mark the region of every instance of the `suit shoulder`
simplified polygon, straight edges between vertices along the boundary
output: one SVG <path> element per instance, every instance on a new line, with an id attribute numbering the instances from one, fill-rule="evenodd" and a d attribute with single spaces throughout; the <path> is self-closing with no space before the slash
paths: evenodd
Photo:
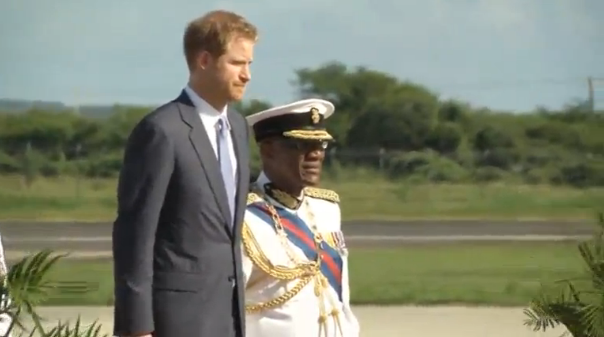
<path id="1" fill-rule="evenodd" d="M 174 118 L 179 116 L 177 104 L 174 102 L 168 102 L 168 103 L 161 105 L 142 117 L 136 124 L 132 132 L 146 132 L 144 130 L 162 133 L 166 136 L 173 134 L 175 124 L 174 122 Z"/>
<path id="2" fill-rule="evenodd" d="M 165 126 L 171 124 L 170 122 L 175 118 L 180 118 L 178 112 L 178 107 L 176 102 L 168 102 L 156 108 L 144 117 L 141 121 L 160 128 Z"/>
<path id="3" fill-rule="evenodd" d="M 317 188 L 311 187 L 307 187 L 305 190 L 305 194 L 310 197 L 312 198 L 324 200 L 329 201 L 335 203 L 340 203 L 340 199 L 338 194 L 335 191 L 327 189 Z"/>

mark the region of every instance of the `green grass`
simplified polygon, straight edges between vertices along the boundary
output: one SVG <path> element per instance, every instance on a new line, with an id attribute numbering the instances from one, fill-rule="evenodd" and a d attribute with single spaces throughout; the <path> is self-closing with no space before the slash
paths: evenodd
<path id="1" fill-rule="evenodd" d="M 562 187 L 521 185 L 501 183 L 486 185 L 414 184 L 402 182 L 390 182 L 368 174 L 359 173 L 342 177 L 336 181 L 324 180 L 324 186 L 335 190 L 341 195 L 343 220 L 364 219 L 380 220 L 421 219 L 585 219 L 591 220 L 604 202 L 604 188 L 577 189 Z M 116 205 L 116 181 L 112 179 L 91 179 L 78 181 L 69 177 L 50 179 L 39 179 L 29 188 L 25 187 L 20 176 L 0 176 L 0 220 L 16 219 L 29 220 L 93 220 L 101 221 L 114 220 Z"/>
<path id="2" fill-rule="evenodd" d="M 439 304 L 448 303 L 482 305 L 525 305 L 538 294 L 542 283 L 546 285 L 562 279 L 573 279 L 583 274 L 583 266 L 575 243 L 499 243 L 480 244 L 419 245 L 393 249 L 359 249 L 351 251 L 350 264 L 351 293 L 352 301 L 357 304 Z M 84 295 L 55 297 L 47 304 L 54 305 L 112 305 L 112 283 L 111 264 L 107 261 L 85 261 L 63 260 L 51 278 L 57 280 L 98 282 L 99 290 Z"/>
<path id="3" fill-rule="evenodd" d="M 366 250 L 353 252 L 350 268 L 352 287 L 352 298 L 356 303 L 373 304 L 423 304 L 456 303 L 484 305 L 524 305 L 539 293 L 542 283 L 549 288 L 553 282 L 564 279 L 572 279 L 582 275 L 584 269 L 575 243 L 542 243 L 536 244 L 524 243 L 427 245 L 396 249 Z"/>

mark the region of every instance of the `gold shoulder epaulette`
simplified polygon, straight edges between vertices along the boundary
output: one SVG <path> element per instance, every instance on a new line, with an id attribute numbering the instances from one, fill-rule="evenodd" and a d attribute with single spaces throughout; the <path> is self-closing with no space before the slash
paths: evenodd
<path id="1" fill-rule="evenodd" d="M 248 205 L 255 202 L 263 200 L 262 199 L 257 193 L 253 192 L 249 192 L 247 196 L 247 201 L 246 205 Z"/>
<path id="2" fill-rule="evenodd" d="M 334 191 L 326 189 L 319 188 L 315 188 L 307 187 L 305 190 L 306 195 L 311 196 L 309 197 L 330 201 L 335 203 L 339 203 L 340 201 L 339 195 Z"/>

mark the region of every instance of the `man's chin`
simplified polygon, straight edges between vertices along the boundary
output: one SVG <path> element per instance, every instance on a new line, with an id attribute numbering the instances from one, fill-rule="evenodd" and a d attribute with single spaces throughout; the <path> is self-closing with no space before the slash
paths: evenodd
<path id="1" fill-rule="evenodd" d="M 234 101 L 241 101 L 243 98 L 245 93 L 245 89 L 241 89 L 239 90 L 235 90 L 231 92 L 231 100 Z"/>
<path id="2" fill-rule="evenodd" d="M 309 176 L 311 175 L 307 175 L 302 178 L 305 187 L 317 187 L 320 183 L 320 177 L 319 175 L 315 175 Z"/>

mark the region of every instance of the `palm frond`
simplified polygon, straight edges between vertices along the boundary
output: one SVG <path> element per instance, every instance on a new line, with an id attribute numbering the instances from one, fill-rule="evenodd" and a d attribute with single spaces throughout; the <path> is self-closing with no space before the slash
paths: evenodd
<path id="1" fill-rule="evenodd" d="M 37 335 L 45 337 L 42 322 L 42 317 L 37 313 L 36 308 L 54 295 L 71 294 L 81 294 L 91 291 L 99 286 L 88 282 L 71 282 L 55 281 L 50 278 L 50 273 L 61 258 L 65 258 L 67 254 L 56 255 L 50 250 L 44 250 L 24 258 L 9 269 L 6 275 L 0 277 L 0 313 L 10 315 L 12 321 L 8 332 L 16 328 L 25 332 L 22 315 L 30 318 L 34 325 L 34 331 L 38 331 Z"/>
<path id="2" fill-rule="evenodd" d="M 578 247 L 581 256 L 584 262 L 587 267 L 592 280 L 593 287 L 600 290 L 604 291 L 604 236 L 599 232 L 596 237 L 589 241 L 580 243 Z"/>
<path id="3" fill-rule="evenodd" d="M 583 307 L 580 317 L 580 325 L 583 329 L 586 336 L 597 337 L 604 337 L 604 307 L 600 304 L 588 304 Z"/>
<path id="4" fill-rule="evenodd" d="M 535 331 L 545 331 L 560 325 L 564 325 L 569 333 L 574 337 L 604 337 L 604 214 L 600 213 L 598 217 L 598 224 L 599 228 L 589 240 L 578 244 L 578 249 L 589 274 L 589 289 L 579 290 L 573 280 L 562 280 L 567 286 L 556 296 L 546 296 L 545 291 L 531 302 L 524 312 L 527 317 L 524 323 Z"/>
<path id="5" fill-rule="evenodd" d="M 48 331 L 44 331 L 37 328 L 30 332 L 29 337 L 37 336 L 40 337 L 109 337 L 109 334 L 102 334 L 101 330 L 102 326 L 96 321 L 91 324 L 86 326 L 82 324 L 81 317 L 78 317 L 73 325 L 69 322 L 58 322 L 55 327 Z M 26 337 L 22 333 L 19 337 Z"/>
<path id="6" fill-rule="evenodd" d="M 570 325 L 572 326 L 576 325 L 580 322 L 582 303 L 580 300 L 580 294 L 571 286 L 566 291 L 562 291 L 558 296 L 554 297 L 543 295 L 535 299 L 529 304 L 529 308 L 524 311 L 528 318 L 523 324 L 533 328 L 534 331 L 545 331 L 550 328 L 554 328 L 560 324 Z"/>

